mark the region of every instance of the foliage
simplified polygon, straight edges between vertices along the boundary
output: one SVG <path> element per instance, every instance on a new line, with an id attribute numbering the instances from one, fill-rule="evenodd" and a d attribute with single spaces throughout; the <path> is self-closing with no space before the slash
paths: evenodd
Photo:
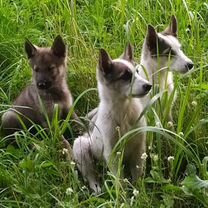
<path id="1" fill-rule="evenodd" d="M 208 93 L 208 75 L 207 71 L 208 49 L 208 32 L 207 28 L 208 10 L 208 5 L 205 1 L 181 0 L 172 1 L 158 0 L 137 1 L 131 0 L 75 0 L 40 0 L 1 0 L 0 6 L 0 110 L 1 114 L 5 111 L 19 93 L 31 81 L 31 70 L 25 55 L 23 46 L 25 38 L 30 39 L 34 44 L 42 46 L 50 45 L 57 34 L 61 34 L 68 46 L 68 79 L 71 90 L 75 99 L 79 97 L 74 109 L 82 116 L 97 105 L 98 99 L 96 91 L 92 90 L 82 93 L 87 89 L 96 87 L 95 75 L 99 48 L 106 48 L 113 58 L 119 56 L 127 42 L 133 42 L 135 50 L 135 61 L 139 62 L 142 45 L 146 32 L 147 24 L 153 24 L 158 30 L 163 30 L 169 22 L 172 14 L 177 16 L 179 28 L 179 37 L 185 52 L 195 62 L 195 69 L 190 73 L 182 75 L 175 74 L 175 82 L 177 93 L 177 100 L 173 109 L 173 123 L 168 120 L 167 110 L 170 106 L 171 100 L 167 100 L 166 95 L 161 98 L 156 94 L 156 98 L 146 110 L 148 121 L 148 127 L 141 129 L 135 129 L 123 136 L 119 147 L 125 139 L 130 139 L 130 135 L 142 131 L 148 132 L 148 140 L 146 172 L 145 176 L 134 186 L 125 179 L 120 179 L 109 172 L 104 168 L 101 172 L 103 184 L 101 196 L 94 196 L 79 175 L 73 162 L 64 161 L 60 146 L 59 133 L 67 126 L 61 126 L 53 120 L 53 130 L 50 135 L 45 134 L 41 128 L 37 127 L 42 141 L 32 136 L 26 131 L 15 134 L 20 148 L 9 146 L 0 149 L 0 207 L 146 207 L 208 207 L 207 197 L 208 193 L 207 187 L 208 173 L 207 167 L 208 139 Z M 0 147 L 4 142 L 5 138 L 0 137 Z"/>

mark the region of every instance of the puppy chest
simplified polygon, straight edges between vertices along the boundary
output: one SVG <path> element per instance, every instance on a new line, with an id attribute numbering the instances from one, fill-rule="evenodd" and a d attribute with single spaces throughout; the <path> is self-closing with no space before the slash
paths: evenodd
<path id="1" fill-rule="evenodd" d="M 69 105 L 66 104 L 68 103 L 62 102 L 55 102 L 52 100 L 45 100 L 44 102 L 40 103 L 41 110 L 44 115 L 46 113 L 51 120 L 53 116 L 54 116 L 57 112 L 60 118 L 66 117 L 69 111 Z"/>
<path id="2" fill-rule="evenodd" d="M 136 111 L 132 112 L 129 112 L 125 114 L 121 117 L 119 118 L 121 119 L 117 120 L 116 130 L 118 131 L 120 135 L 123 135 L 133 128 L 137 126 L 138 126 L 138 119 L 140 114 Z"/>

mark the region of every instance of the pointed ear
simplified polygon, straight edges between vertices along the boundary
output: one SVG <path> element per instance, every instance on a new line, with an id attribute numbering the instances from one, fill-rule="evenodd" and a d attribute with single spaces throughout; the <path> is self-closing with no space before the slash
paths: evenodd
<path id="1" fill-rule="evenodd" d="M 65 57 L 66 55 L 66 47 L 64 42 L 60 35 L 58 35 L 54 40 L 53 44 L 51 48 L 52 51 L 55 56 L 61 57 Z"/>
<path id="2" fill-rule="evenodd" d="M 104 49 L 100 49 L 99 58 L 99 69 L 106 74 L 107 74 L 111 71 L 112 61 L 109 55 L 108 54 Z"/>
<path id="3" fill-rule="evenodd" d="M 152 49 L 153 47 L 153 49 L 157 48 L 157 43 L 158 37 L 157 33 L 152 25 L 148 25 L 147 33 L 146 38 L 146 42 L 149 48 Z"/>
<path id="4" fill-rule="evenodd" d="M 35 46 L 27 39 L 26 38 L 25 45 L 25 50 L 27 54 L 29 60 L 31 58 L 36 54 L 37 50 Z"/>
<path id="5" fill-rule="evenodd" d="M 132 61 L 133 59 L 133 48 L 131 44 L 129 42 L 126 47 L 123 56 L 122 54 L 122 58 L 128 60 L 128 61 Z"/>
<path id="6" fill-rule="evenodd" d="M 177 37 L 177 20 L 175 16 L 173 15 L 171 18 L 171 22 L 169 26 L 165 29 L 163 33 L 169 35 L 171 35 Z"/>

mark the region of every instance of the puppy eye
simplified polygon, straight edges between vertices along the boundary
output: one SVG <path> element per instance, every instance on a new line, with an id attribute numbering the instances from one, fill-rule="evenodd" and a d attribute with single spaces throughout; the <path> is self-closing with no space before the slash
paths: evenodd
<path id="1" fill-rule="evenodd" d="M 37 72 L 40 70 L 38 67 L 34 67 L 34 71 Z"/>
<path id="2" fill-rule="evenodd" d="M 169 48 L 165 49 L 162 53 L 162 55 L 167 56 L 175 56 L 176 55 L 174 51 L 170 46 Z"/>
<path id="3" fill-rule="evenodd" d="M 126 70 L 121 76 L 120 79 L 121 79 L 125 81 L 131 80 L 132 78 L 132 73 L 131 72 Z"/>
<path id="4" fill-rule="evenodd" d="M 170 47 L 168 51 L 168 55 L 173 56 L 177 55 L 176 54 L 174 50 Z"/>
<path id="5" fill-rule="evenodd" d="M 49 68 L 48 66 L 48 71 L 52 71 L 55 67 L 56 66 L 50 66 Z"/>
<path id="6" fill-rule="evenodd" d="M 175 56 L 176 54 L 174 50 L 173 51 L 171 47 L 169 54 L 170 53 L 171 56 Z"/>

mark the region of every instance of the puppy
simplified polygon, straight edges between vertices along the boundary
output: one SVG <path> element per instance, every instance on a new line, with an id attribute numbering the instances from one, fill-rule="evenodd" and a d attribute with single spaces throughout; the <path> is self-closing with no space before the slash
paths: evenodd
<path id="1" fill-rule="evenodd" d="M 168 90 L 168 98 L 173 93 L 174 87 L 173 72 L 185 73 L 192 69 L 194 65 L 191 59 L 188 58 L 184 53 L 181 48 L 181 44 L 177 38 L 177 21 L 175 16 L 172 16 L 171 23 L 163 32 L 157 33 L 153 26 L 149 25 L 146 36 L 143 46 L 141 54 L 141 59 L 140 63 L 144 70 L 140 70 L 140 75 L 144 78 L 150 81 L 150 83 L 159 86 L 159 91 Z M 151 96 L 147 96 L 141 100 L 145 108 L 149 101 Z M 170 111 L 169 116 L 170 120 L 172 120 L 172 116 Z M 177 96 L 174 96 L 172 104 L 173 104 Z"/>
<path id="2" fill-rule="evenodd" d="M 140 67 L 138 67 L 139 72 L 141 76 L 145 79 L 149 80 L 153 86 L 158 86 L 160 91 L 167 90 L 168 94 L 168 100 L 173 93 L 174 95 L 172 102 L 172 107 L 176 98 L 176 92 L 174 92 L 174 83 L 173 76 L 173 72 L 178 72 L 182 74 L 187 72 L 194 67 L 192 60 L 185 55 L 181 48 L 181 45 L 177 37 L 177 21 L 175 16 L 172 16 L 170 25 L 166 28 L 163 32 L 157 33 L 153 26 L 149 25 L 143 46 L 142 50 L 141 55 Z M 96 108 L 91 111 L 87 116 L 90 121 L 94 123 L 96 119 L 98 109 Z M 152 95 L 150 94 L 141 99 L 142 104 L 144 109 L 147 106 L 150 100 Z M 170 108 L 169 116 L 169 120 L 173 121 L 171 110 Z M 93 128 L 90 123 L 90 129 Z"/>
<path id="3" fill-rule="evenodd" d="M 67 57 L 67 53 L 66 46 L 62 40 L 61 36 L 57 36 L 54 41 L 52 47 L 48 48 L 34 46 L 29 40 L 26 40 L 25 45 L 25 50 L 30 63 L 31 67 L 33 71 L 32 79 L 32 83 L 23 90 L 14 102 L 13 107 L 3 114 L 2 119 L 2 127 L 4 135 L 10 135 L 17 131 L 23 129 L 23 123 L 28 129 L 34 124 L 38 124 L 47 129 L 48 125 L 46 119 L 47 117 L 50 121 L 53 116 L 54 105 L 57 104 L 59 109 L 60 115 L 60 119 L 65 119 L 67 115 L 72 104 L 72 97 L 67 85 L 66 77 Z"/>
<path id="4" fill-rule="evenodd" d="M 98 92 L 99 92 L 100 101 L 98 109 L 97 116 L 93 130 L 89 133 L 77 138 L 74 143 L 73 148 L 74 157 L 80 171 L 84 178 L 88 180 L 90 188 L 94 190 L 98 194 L 101 190 L 100 185 L 96 173 L 96 166 L 95 162 L 104 160 L 108 165 L 110 160 L 113 149 L 121 137 L 133 128 L 143 127 L 146 126 L 146 121 L 144 117 L 138 120 L 142 110 L 142 106 L 139 99 L 147 94 L 151 88 L 151 84 L 140 76 L 137 71 L 133 60 L 133 53 L 132 48 L 129 44 L 124 53 L 120 58 L 112 60 L 108 54 L 104 49 L 100 49 L 99 63 L 97 69 Z M 144 162 L 141 156 L 146 150 L 146 134 L 143 132 L 133 136 L 125 145 L 123 162 L 124 166 L 124 175 L 135 181 L 142 175 Z M 113 164 L 113 171 L 114 173 L 118 170 L 116 164 Z"/>

